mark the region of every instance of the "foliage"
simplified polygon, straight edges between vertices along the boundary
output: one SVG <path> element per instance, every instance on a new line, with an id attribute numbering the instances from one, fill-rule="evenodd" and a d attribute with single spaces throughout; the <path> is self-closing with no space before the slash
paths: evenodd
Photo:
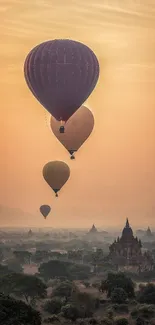
<path id="1" fill-rule="evenodd" d="M 99 248 L 96 250 L 96 251 L 91 254 L 91 261 L 92 265 L 98 265 L 99 263 L 103 263 L 104 261 L 104 257 L 103 250 Z"/>
<path id="2" fill-rule="evenodd" d="M 110 319 L 112 320 L 114 316 L 114 312 L 112 306 L 108 308 L 107 308 L 106 312 L 106 316 Z"/>
<path id="3" fill-rule="evenodd" d="M 64 281 L 66 282 L 62 282 L 56 286 L 53 290 L 52 295 L 53 296 L 65 297 L 66 299 L 70 298 L 72 293 L 73 287 L 72 283 L 68 281 Z"/>
<path id="4" fill-rule="evenodd" d="M 100 323 L 102 324 L 100 325 L 113 325 L 113 321 L 107 317 L 104 317 L 102 318 Z"/>
<path id="5" fill-rule="evenodd" d="M 129 312 L 129 309 L 127 304 L 116 304 L 112 306 L 114 311 L 117 313 L 121 314 L 125 313 L 125 314 Z"/>
<path id="6" fill-rule="evenodd" d="M 138 302 L 143 303 L 150 304 L 154 304 L 155 302 L 155 285 L 150 283 L 148 283 L 148 284 L 144 286 L 142 285 L 141 284 L 140 289 L 138 293 L 137 298 Z"/>
<path id="7" fill-rule="evenodd" d="M 53 315 L 49 317 L 45 319 L 44 318 L 44 323 L 51 324 L 53 324 L 55 322 L 60 322 L 59 317 L 57 315 Z"/>
<path id="8" fill-rule="evenodd" d="M 75 264 L 71 262 L 62 261 L 58 260 L 50 260 L 49 262 L 41 264 L 39 268 L 40 275 L 45 279 L 48 280 L 53 278 L 57 278 L 66 277 L 66 278 L 71 280 L 76 279 L 83 279 L 88 277 L 90 270 L 91 269 L 87 266 Z"/>
<path id="9" fill-rule="evenodd" d="M 151 325 L 149 324 L 153 325 L 152 322 L 151 320 L 151 322 L 141 317 L 138 317 L 135 322 L 136 325 Z"/>
<path id="10" fill-rule="evenodd" d="M 61 310 L 63 304 L 62 300 L 58 297 L 53 297 L 52 299 L 45 302 L 44 306 L 44 310 L 51 314 L 59 314 Z"/>
<path id="11" fill-rule="evenodd" d="M 92 283 L 92 287 L 93 287 L 99 290 L 100 288 L 100 284 L 101 286 L 100 281 L 96 281 Z"/>
<path id="12" fill-rule="evenodd" d="M 13 271 L 9 270 L 8 266 L 4 265 L 0 265 L 0 278 L 8 274 L 11 274 L 12 272 Z"/>
<path id="13" fill-rule="evenodd" d="M 61 310 L 62 314 L 63 314 L 64 318 L 70 319 L 70 320 L 74 321 L 81 316 L 79 309 L 73 304 L 68 304 L 64 306 L 63 306 Z"/>
<path id="14" fill-rule="evenodd" d="M 116 303 L 121 304 L 127 300 L 127 294 L 125 290 L 121 288 L 117 287 L 119 288 L 116 287 L 116 289 L 115 287 L 111 294 L 111 299 L 112 303 Z"/>
<path id="15" fill-rule="evenodd" d="M 3 251 L 0 247 L 0 263 L 3 261 L 4 257 Z"/>
<path id="16" fill-rule="evenodd" d="M 78 306 L 83 314 L 83 317 L 90 317 L 94 314 L 93 313 L 98 306 L 97 305 L 97 299 L 93 297 L 89 294 L 85 292 L 75 291 L 72 295 L 72 300 L 75 305 Z"/>
<path id="17" fill-rule="evenodd" d="M 120 273 L 109 273 L 105 281 L 104 279 L 101 284 L 100 289 L 102 292 L 106 291 L 108 297 L 111 297 L 112 291 L 116 288 L 121 288 L 127 293 L 127 297 L 129 298 L 133 298 L 135 296 L 134 289 L 134 284 L 132 280 L 123 273 L 119 272 Z"/>
<path id="18" fill-rule="evenodd" d="M 60 284 L 61 283 L 60 279 L 51 279 L 47 282 L 47 286 L 50 287 L 54 288 Z"/>
<path id="19" fill-rule="evenodd" d="M 145 319 L 149 319 L 154 317 L 155 315 L 155 308 L 153 306 L 149 305 L 141 305 L 136 307 L 132 310 L 131 314 L 132 318 L 136 319 L 137 317 L 141 317 Z"/>
<path id="20" fill-rule="evenodd" d="M 123 317 L 124 318 L 121 317 L 119 317 L 115 319 L 115 325 L 128 325 L 129 324 L 128 319 Z"/>
<path id="21" fill-rule="evenodd" d="M 49 260 L 50 258 L 50 252 L 45 250 L 36 250 L 35 254 L 32 256 L 32 258 L 33 262 L 38 263 L 42 263 Z"/>
<path id="22" fill-rule="evenodd" d="M 19 300 L 16 300 L 8 296 L 6 296 L 2 294 L 0 294 L 0 320 L 1 324 L 6 325 L 41 325 L 41 317 L 39 312 L 35 311 L 32 307 L 27 305 L 23 302 Z"/>
<path id="23" fill-rule="evenodd" d="M 13 253 L 15 257 L 19 262 L 19 263 L 23 265 L 24 264 L 28 264 L 26 263 L 30 264 L 32 255 L 33 254 L 28 251 L 14 251 Z"/>
<path id="24" fill-rule="evenodd" d="M 81 261 L 83 257 L 83 250 L 68 250 L 68 259 L 70 260 L 77 261 Z"/>
<path id="25" fill-rule="evenodd" d="M 37 299 L 46 297 L 46 286 L 40 279 L 35 276 L 22 274 L 14 273 L 10 274 L 0 278 L 0 285 L 1 291 L 5 294 L 9 294 L 11 293 L 17 295 L 15 296 L 23 297 L 26 301 L 28 303 L 33 302 Z"/>
<path id="26" fill-rule="evenodd" d="M 68 277 L 69 275 L 69 268 L 71 263 L 67 262 L 63 262 L 58 260 L 52 260 L 46 263 L 41 264 L 39 268 L 40 275 L 44 277 L 44 278 L 48 280 L 54 278 L 58 278 L 62 276 Z"/>
<path id="27" fill-rule="evenodd" d="M 88 266 L 79 264 L 71 263 L 69 267 L 69 274 L 70 274 L 69 278 L 73 280 L 75 279 L 80 280 L 84 280 L 89 278 L 90 271 L 90 267 Z"/>
<path id="28" fill-rule="evenodd" d="M 83 281 L 83 283 L 87 289 L 88 288 L 90 287 L 90 283 L 87 281 Z"/>
<path id="29" fill-rule="evenodd" d="M 7 261 L 7 265 L 8 269 L 12 271 L 12 272 L 21 273 L 23 272 L 23 269 L 21 265 L 17 259 L 13 258 L 14 259 L 11 259 Z"/>

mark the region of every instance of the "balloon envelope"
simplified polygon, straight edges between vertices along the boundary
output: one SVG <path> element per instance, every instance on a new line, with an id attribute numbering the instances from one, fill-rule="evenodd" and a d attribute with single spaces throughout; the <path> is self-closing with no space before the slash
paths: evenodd
<path id="1" fill-rule="evenodd" d="M 50 212 L 51 210 L 51 207 L 48 205 L 44 205 L 40 206 L 40 211 L 41 213 L 44 217 L 45 219 Z"/>
<path id="2" fill-rule="evenodd" d="M 61 161 L 51 161 L 53 162 L 49 162 L 44 166 L 43 171 L 43 176 L 45 180 L 48 184 L 53 190 L 56 194 L 57 197 L 57 192 L 62 188 L 69 178 L 70 174 L 70 170 L 67 164 Z"/>
<path id="3" fill-rule="evenodd" d="M 65 131 L 64 133 L 60 133 L 59 128 L 60 123 L 55 119 L 51 116 L 50 125 L 52 130 L 54 134 L 57 138 L 64 146 L 70 153 L 71 155 L 80 148 L 90 135 L 94 127 L 94 118 L 92 113 L 87 107 L 83 106 L 76 111 L 67 122 L 65 126 Z"/>
<path id="4" fill-rule="evenodd" d="M 57 40 L 53 40 L 47 41 L 38 45 L 30 51 L 25 61 L 24 68 L 24 73 L 27 84 L 33 94 L 44 107 L 58 120 L 67 121 L 74 113 L 86 100 L 94 89 L 99 77 L 99 64 L 96 56 L 90 48 L 79 42 L 66 39 L 63 40 L 59 39 Z"/>

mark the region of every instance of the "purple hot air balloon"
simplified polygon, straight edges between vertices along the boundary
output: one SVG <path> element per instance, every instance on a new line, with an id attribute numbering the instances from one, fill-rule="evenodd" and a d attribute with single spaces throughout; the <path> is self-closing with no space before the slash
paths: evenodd
<path id="1" fill-rule="evenodd" d="M 51 211 L 51 207 L 48 205 L 43 205 L 41 207 L 40 205 L 40 210 L 41 214 L 44 216 L 45 220 L 46 218 L 50 212 Z"/>
<path id="2" fill-rule="evenodd" d="M 99 64 L 96 56 L 90 48 L 79 42 L 67 39 L 63 40 L 52 40 L 44 42 L 32 49 L 25 60 L 24 71 L 26 81 L 32 93 L 38 100 L 56 120 L 66 122 L 86 100 L 92 92 L 95 87 L 99 77 Z"/>

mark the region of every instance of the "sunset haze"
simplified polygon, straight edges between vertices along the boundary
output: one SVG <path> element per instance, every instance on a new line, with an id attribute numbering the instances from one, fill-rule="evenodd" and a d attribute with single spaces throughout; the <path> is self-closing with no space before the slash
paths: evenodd
<path id="1" fill-rule="evenodd" d="M 135 227 L 155 227 L 155 3 L 147 1 L 96 0 L 0 0 L 0 34 L 1 46 L 0 53 L 1 67 L 0 90 L 0 115 L 1 137 L 0 141 L 1 153 L 0 191 L 1 195 L 0 202 L 0 226 L 73 227 L 90 227 L 94 222 L 97 227 L 113 227 L 124 226 L 125 217 L 129 218 L 131 225 Z M 44 41 L 58 38 L 68 38 L 82 42 L 88 46 L 95 52 L 100 64 L 100 78 L 94 91 L 85 104 L 94 113 L 95 123 L 94 130 L 88 139 L 76 154 L 76 159 L 71 161 L 67 151 L 54 136 L 50 129 L 50 115 L 39 103 L 29 90 L 24 79 L 23 67 L 26 56 L 33 47 Z M 42 168 L 48 161 L 59 160 L 66 162 L 69 166 L 71 171 L 71 177 L 61 190 L 58 199 L 42 177 Z M 45 222 L 38 208 L 43 204 L 50 204 L 51 212 Z M 7 211 L 15 208 L 21 210 L 21 219 L 19 211 L 12 213 L 12 218 Z"/>

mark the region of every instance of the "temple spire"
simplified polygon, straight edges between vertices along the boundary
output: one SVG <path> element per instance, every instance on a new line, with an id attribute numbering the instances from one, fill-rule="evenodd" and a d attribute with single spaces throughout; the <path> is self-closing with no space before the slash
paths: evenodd
<path id="1" fill-rule="evenodd" d="M 129 222 L 127 217 L 126 222 L 126 226 L 124 227 L 129 228 L 130 228 Z"/>
<path id="2" fill-rule="evenodd" d="M 97 233 L 98 232 L 94 224 L 93 224 L 91 229 L 90 229 L 89 233 Z"/>

